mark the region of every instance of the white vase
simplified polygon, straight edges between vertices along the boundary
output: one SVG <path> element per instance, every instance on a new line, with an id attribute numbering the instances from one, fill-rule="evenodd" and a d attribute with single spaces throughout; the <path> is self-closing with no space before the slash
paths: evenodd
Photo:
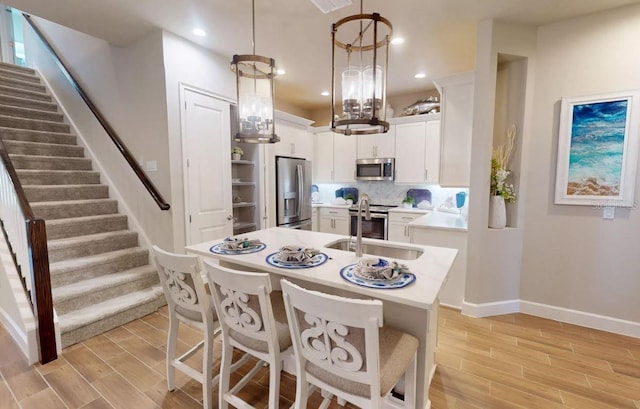
<path id="1" fill-rule="evenodd" d="M 241 159 L 241 154 L 232 154 L 232 160 L 236 161 Z"/>
<path id="2" fill-rule="evenodd" d="M 490 197 L 489 210 L 489 228 L 501 229 L 506 227 L 506 207 L 504 199 L 502 196 L 495 195 Z"/>

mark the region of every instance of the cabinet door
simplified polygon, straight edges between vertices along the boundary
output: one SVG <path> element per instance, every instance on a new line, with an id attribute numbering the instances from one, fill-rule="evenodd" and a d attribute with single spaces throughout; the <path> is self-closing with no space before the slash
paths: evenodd
<path id="1" fill-rule="evenodd" d="M 376 134 L 368 134 L 364 135 L 357 135 L 357 159 L 366 158 L 371 158 L 375 157 L 375 152 Z"/>
<path id="2" fill-rule="evenodd" d="M 289 123 L 282 121 L 277 121 L 276 126 L 276 134 L 280 137 L 280 142 L 273 145 L 273 149 L 274 155 L 283 156 L 294 156 L 293 152 L 295 151 L 295 142 L 293 138 L 293 127 Z"/>
<path id="3" fill-rule="evenodd" d="M 426 145 L 425 162 L 426 182 L 435 184 L 439 183 L 440 173 L 440 154 L 441 150 L 440 127 L 440 120 L 426 122 Z"/>
<path id="4" fill-rule="evenodd" d="M 333 138 L 334 142 L 333 150 L 334 154 L 333 166 L 334 174 L 334 182 L 347 183 L 355 182 L 355 162 L 357 154 L 357 141 L 355 135 L 348 135 L 334 134 Z"/>
<path id="5" fill-rule="evenodd" d="M 293 142 L 293 155 L 291 156 L 302 158 L 309 160 L 313 160 L 313 151 L 314 143 L 312 135 L 308 130 L 303 127 L 299 126 L 294 126 L 291 131 L 291 134 Z"/>
<path id="6" fill-rule="evenodd" d="M 473 74 L 466 73 L 451 77 L 446 84 L 442 85 L 441 115 L 442 123 L 442 149 L 440 183 L 444 186 L 468 186 L 470 178 L 470 166 L 473 112 Z"/>
<path id="7" fill-rule="evenodd" d="M 389 241 L 405 242 L 409 242 L 409 240 L 406 236 L 407 225 L 403 223 L 389 223 L 388 230 L 388 237 Z"/>
<path id="8" fill-rule="evenodd" d="M 396 175 L 395 181 L 398 183 L 424 183 L 425 179 L 425 173 L 426 126 L 425 122 L 416 122 L 414 123 L 397 124 L 395 135 L 396 159 L 395 163 Z"/>
<path id="9" fill-rule="evenodd" d="M 392 125 L 387 133 L 375 134 L 375 144 L 374 149 L 375 157 L 386 158 L 393 158 L 396 156 L 395 145 L 395 135 L 396 127 Z"/>
<path id="10" fill-rule="evenodd" d="M 333 233 L 333 220 L 331 217 L 327 217 L 323 216 L 324 217 L 320 217 L 319 230 L 320 232 L 329 233 Z"/>
<path id="11" fill-rule="evenodd" d="M 350 233 L 350 222 L 349 218 L 334 218 L 334 229 L 332 233 L 343 235 L 349 235 Z"/>
<path id="12" fill-rule="evenodd" d="M 314 145 L 313 174 L 312 180 L 316 183 L 329 183 L 333 181 L 334 153 L 334 140 L 333 133 L 329 132 L 323 132 L 314 135 Z"/>

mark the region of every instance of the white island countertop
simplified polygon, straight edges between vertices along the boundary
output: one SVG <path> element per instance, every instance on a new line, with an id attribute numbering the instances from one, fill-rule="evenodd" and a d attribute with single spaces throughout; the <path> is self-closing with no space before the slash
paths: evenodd
<path id="1" fill-rule="evenodd" d="M 237 236 L 252 239 L 258 239 L 267 246 L 264 250 L 254 253 L 239 255 L 221 255 L 210 252 L 210 248 L 223 240 L 219 240 L 186 246 L 188 252 L 246 267 L 250 270 L 259 270 L 318 284 L 363 295 L 367 297 L 390 301 L 423 309 L 431 309 L 436 302 L 440 291 L 446 281 L 448 273 L 454 261 L 458 251 L 454 249 L 422 245 L 367 239 L 363 239 L 363 243 L 422 250 L 423 254 L 415 260 L 405 260 L 383 257 L 389 261 L 395 260 L 407 265 L 410 271 L 416 275 L 416 281 L 408 286 L 400 289 L 373 289 L 352 284 L 341 277 L 340 272 L 342 268 L 358 262 L 359 258 L 354 253 L 325 247 L 329 243 L 349 238 L 341 235 L 276 227 Z M 286 269 L 270 265 L 266 261 L 267 256 L 276 252 L 285 245 L 315 248 L 326 254 L 330 258 L 323 264 L 312 268 L 298 269 Z"/>

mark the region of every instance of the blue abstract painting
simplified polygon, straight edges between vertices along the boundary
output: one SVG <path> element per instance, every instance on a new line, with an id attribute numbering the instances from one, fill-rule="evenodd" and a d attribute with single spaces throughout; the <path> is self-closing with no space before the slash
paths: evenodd
<path id="1" fill-rule="evenodd" d="M 569 163 L 566 194 L 580 196 L 616 196 L 620 194 L 621 182 L 623 171 L 623 159 L 628 110 L 628 99 L 574 105 L 570 140 Z"/>

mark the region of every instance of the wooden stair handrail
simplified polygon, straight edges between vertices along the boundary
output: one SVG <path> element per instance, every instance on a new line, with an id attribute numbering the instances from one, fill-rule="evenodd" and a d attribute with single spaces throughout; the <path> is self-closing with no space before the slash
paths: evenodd
<path id="1" fill-rule="evenodd" d="M 31 207 L 11 161 L 4 143 L 0 137 L 0 156 L 14 188 L 25 222 L 26 235 L 31 258 L 33 273 L 32 291 L 35 291 L 35 296 L 29 297 L 32 303 L 32 307 L 38 323 L 38 336 L 40 348 L 40 361 L 42 365 L 57 359 L 57 354 L 51 285 L 45 220 L 36 218 Z M 18 270 L 22 270 L 13 256 Z"/>
<path id="2" fill-rule="evenodd" d="M 170 206 L 164 199 L 153 183 L 148 177 L 115 131 L 72 74 L 53 47 L 44 34 L 38 27 L 29 15 L 23 12 L 23 16 L 30 25 L 49 53 L 53 58 L 59 68 L 73 87 L 78 93 L 92 112 L 132 169 L 161 210 L 169 210 Z"/>

